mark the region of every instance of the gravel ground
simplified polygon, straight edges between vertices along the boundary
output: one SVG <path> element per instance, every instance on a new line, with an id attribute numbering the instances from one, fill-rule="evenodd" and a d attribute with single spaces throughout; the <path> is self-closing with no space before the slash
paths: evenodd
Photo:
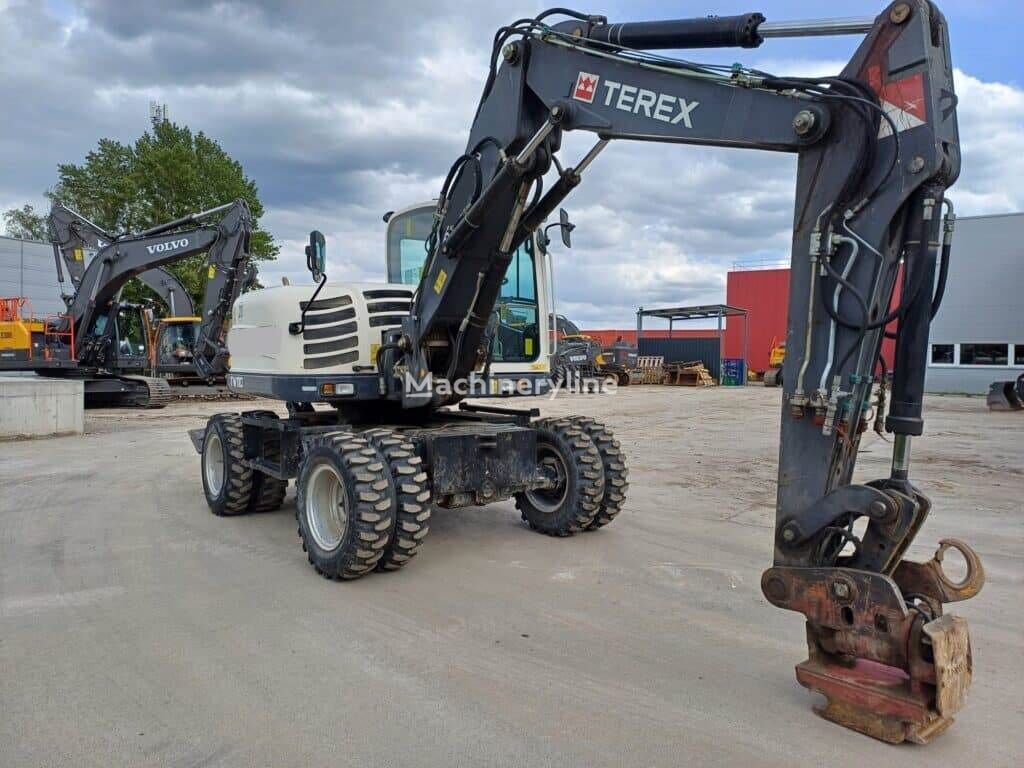
<path id="1" fill-rule="evenodd" d="M 546 416 L 578 412 L 600 417 L 619 435 L 631 466 L 630 498 L 620 518 L 602 531 L 558 541 L 529 532 L 510 503 L 436 513 L 424 549 L 407 570 L 340 584 L 320 579 L 307 564 L 297 539 L 291 495 L 280 512 L 224 520 L 210 515 L 203 499 L 197 458 L 185 433 L 216 411 L 245 409 L 246 403 L 183 402 L 159 412 L 89 411 L 85 436 L 0 444 L 0 766 L 465 766 L 886 765 L 1020 766 L 1024 760 L 1021 587 L 1024 576 L 1024 457 L 1020 440 L 1024 414 L 990 414 L 978 398 L 936 397 L 927 401 L 927 436 L 914 443 L 914 475 L 935 503 L 931 518 L 909 554 L 926 560 L 941 536 L 961 535 L 982 554 L 989 580 L 981 596 L 956 608 L 972 625 L 976 675 L 966 708 L 948 733 L 928 747 L 889 747 L 814 717 L 814 697 L 795 683 L 792 666 L 806 655 L 800 616 L 770 608 L 759 592 L 759 576 L 771 559 L 780 392 L 755 386 L 742 389 L 628 388 L 614 397 L 582 396 L 532 401 Z M 889 445 L 867 436 L 858 473 L 864 480 L 887 474 Z"/>

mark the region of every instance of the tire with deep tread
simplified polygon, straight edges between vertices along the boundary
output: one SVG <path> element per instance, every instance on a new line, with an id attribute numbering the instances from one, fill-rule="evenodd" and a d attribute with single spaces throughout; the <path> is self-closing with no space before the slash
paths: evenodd
<path id="1" fill-rule="evenodd" d="M 605 486 L 599 512 L 587 527 L 588 531 L 596 530 L 610 523 L 620 513 L 629 486 L 628 479 L 628 470 L 619 442 L 605 425 L 589 417 L 574 416 L 569 419 L 581 427 L 593 441 L 601 457 L 605 480 Z"/>
<path id="2" fill-rule="evenodd" d="M 536 430 L 538 446 L 545 444 L 554 450 L 563 461 L 567 472 L 565 496 L 555 511 L 545 512 L 533 503 L 528 493 L 515 494 L 515 503 L 524 520 L 533 530 L 552 536 L 568 536 L 585 530 L 600 512 L 605 480 L 600 453 L 587 433 L 578 425 L 567 419 L 541 419 L 530 425 Z"/>
<path id="3" fill-rule="evenodd" d="M 240 415 L 232 413 L 216 414 L 209 419 L 204 437 L 203 450 L 200 458 L 202 480 L 207 503 L 214 514 L 220 516 L 233 516 L 247 512 L 252 497 L 253 481 L 253 471 L 244 462 L 244 434 Z M 220 489 L 215 493 L 208 483 L 206 468 L 207 450 L 211 443 L 210 437 L 212 432 L 216 432 L 223 450 L 224 478 Z"/>
<path id="4" fill-rule="evenodd" d="M 318 573 L 329 579 L 346 580 L 358 578 L 373 571 L 388 545 L 395 518 L 395 501 L 390 473 L 383 457 L 365 438 L 348 432 L 334 432 L 316 436 L 307 443 L 299 472 L 296 493 L 298 532 L 309 561 Z M 342 482 L 346 496 L 348 522 L 338 546 L 329 551 L 322 549 L 312 535 L 308 515 L 308 480 L 313 469 L 321 462 L 330 462 Z"/>
<path id="5" fill-rule="evenodd" d="M 253 488 L 248 511 L 255 513 L 260 513 L 276 511 L 282 506 L 287 493 L 289 483 L 257 470 L 253 474 Z M 280 462 L 280 437 L 267 430 L 263 437 L 263 457 L 267 460 L 273 462 Z M 248 412 L 250 413 L 276 419 L 280 418 L 276 412 L 267 410 Z"/>
<path id="6" fill-rule="evenodd" d="M 429 531 L 429 521 L 433 507 L 429 479 L 415 445 L 400 433 L 383 428 L 377 428 L 361 433 L 378 451 L 388 463 L 395 491 L 396 504 L 394 529 L 391 539 L 376 566 L 378 571 L 393 571 L 404 567 L 417 553 Z"/>

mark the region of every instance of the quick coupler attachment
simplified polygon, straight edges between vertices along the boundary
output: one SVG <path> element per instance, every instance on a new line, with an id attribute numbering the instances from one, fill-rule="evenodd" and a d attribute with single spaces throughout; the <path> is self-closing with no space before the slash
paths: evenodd
<path id="1" fill-rule="evenodd" d="M 772 567 L 762 575 L 762 592 L 773 605 L 805 614 L 809 658 L 795 667 L 798 683 L 826 697 L 826 705 L 814 708 L 822 717 L 894 745 L 905 740 L 924 744 L 946 730 L 963 704 L 972 676 L 971 644 L 966 619 L 943 613 L 943 604 L 973 597 L 983 587 L 985 575 L 978 555 L 964 542 L 946 538 L 928 563 L 901 561 L 891 575 L 839 567 Z M 943 556 L 950 547 L 959 551 L 967 564 L 967 574 L 960 582 L 951 581 L 942 569 Z"/>

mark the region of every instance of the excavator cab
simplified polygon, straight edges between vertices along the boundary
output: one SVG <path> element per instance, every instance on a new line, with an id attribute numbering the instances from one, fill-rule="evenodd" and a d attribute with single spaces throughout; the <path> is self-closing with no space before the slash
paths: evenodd
<path id="1" fill-rule="evenodd" d="M 150 354 L 150 340 L 144 315 L 146 310 L 139 304 L 113 302 L 106 313 L 97 315 L 88 331 L 80 341 L 80 350 L 88 350 L 96 365 L 131 373 L 141 373 L 147 368 Z"/>
<path id="2" fill-rule="evenodd" d="M 195 315 L 191 317 L 166 317 L 155 321 L 150 330 L 150 375 L 163 377 L 173 384 L 183 384 L 201 379 L 196 372 L 194 361 L 194 346 L 197 339 L 201 319 Z"/>
<path id="3" fill-rule="evenodd" d="M 553 346 L 552 334 L 546 330 L 543 320 L 554 306 L 550 256 L 546 248 L 546 235 L 540 233 L 528 239 L 516 251 L 505 273 L 489 324 L 489 332 L 492 338 L 491 394 L 501 394 L 512 382 L 527 380 L 542 388 L 550 375 L 550 358 Z M 386 272 L 388 282 L 414 286 L 419 283 L 427 254 L 426 247 L 436 209 L 436 202 L 426 202 L 398 210 L 386 216 Z M 563 221 L 555 225 L 561 227 L 564 243 L 573 225 L 568 222 L 568 214 L 563 211 Z"/>

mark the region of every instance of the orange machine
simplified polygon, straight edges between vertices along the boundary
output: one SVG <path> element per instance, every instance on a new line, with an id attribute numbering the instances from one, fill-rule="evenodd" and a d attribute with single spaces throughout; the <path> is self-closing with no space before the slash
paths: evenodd
<path id="1" fill-rule="evenodd" d="M 24 297 L 0 297 L 0 371 L 6 363 L 22 363 L 30 361 L 58 366 L 74 361 L 74 340 L 73 325 L 64 321 L 67 317 L 63 315 L 53 315 L 38 319 L 31 312 L 28 300 Z"/>

